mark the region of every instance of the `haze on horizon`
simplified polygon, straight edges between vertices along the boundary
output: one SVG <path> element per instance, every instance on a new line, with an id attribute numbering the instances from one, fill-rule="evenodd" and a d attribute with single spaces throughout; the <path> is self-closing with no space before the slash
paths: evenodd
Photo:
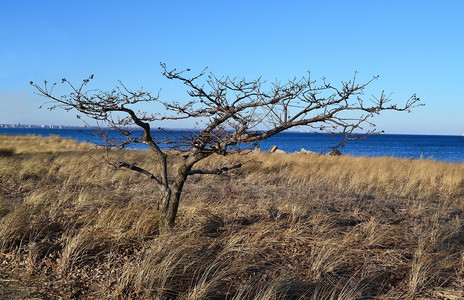
<path id="1" fill-rule="evenodd" d="M 31 1 L 3 1 L 0 6 L 2 12 L 0 38 L 0 123 L 82 125 L 75 112 L 53 111 L 37 108 L 45 101 L 35 95 L 29 81 L 61 82 L 62 77 L 77 83 L 91 74 L 96 75 L 90 87 L 109 91 L 120 80 L 131 89 L 143 88 L 155 92 L 161 88 L 161 98 L 184 101 L 188 99 L 184 86 L 169 81 L 161 76 L 160 62 L 166 63 L 169 68 L 192 69 L 192 75 L 206 68 L 217 76 L 235 76 L 254 79 L 260 76 L 270 82 L 304 76 L 309 69 L 313 79 L 324 77 L 333 83 L 350 80 L 357 70 L 359 81 L 366 81 L 377 74 L 381 76 L 366 92 L 366 96 L 380 94 L 382 90 L 392 94 L 392 102 L 403 103 L 415 92 L 426 105 L 413 110 L 410 114 L 397 112 L 385 113 L 375 120 L 378 129 L 387 133 L 460 135 L 464 133 L 464 95 L 459 91 L 464 83 L 464 38 L 464 20 L 461 15 L 464 10 L 464 2 L 457 0 L 443 2 L 433 1 L 280 1 L 237 1 L 228 3 L 216 1 L 89 1 L 69 2 L 52 0 L 47 2 Z M 195 125 L 187 122 L 157 124 L 157 126 L 184 128 Z"/>

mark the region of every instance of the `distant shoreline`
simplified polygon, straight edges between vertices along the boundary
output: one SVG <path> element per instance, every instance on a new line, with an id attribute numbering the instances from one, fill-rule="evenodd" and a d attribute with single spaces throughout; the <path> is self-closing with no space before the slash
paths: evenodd
<path id="1" fill-rule="evenodd" d="M 92 126 L 84 125 L 71 125 L 39 124 L 41 125 L 33 124 L 25 124 L 18 123 L 14 124 L 0 124 L 0 129 L 55 129 L 86 129 L 91 130 L 94 128 Z M 446 134 L 424 133 L 382 133 L 382 135 L 394 135 L 417 136 L 459 136 L 464 138 L 464 134 Z M 308 134 L 325 134 L 318 132 L 314 131 L 294 130 L 289 130 L 285 132 Z M 196 130 L 198 129 L 186 128 L 162 128 L 162 130 L 181 131 L 189 131 Z M 141 129 L 137 127 L 127 127 L 129 128 L 137 130 Z M 100 127 L 103 129 L 112 129 L 109 127 Z M 151 130 L 160 131 L 158 128 L 154 128 Z M 362 132 L 357 134 L 363 134 Z"/>
<path id="2" fill-rule="evenodd" d="M 16 124 L 0 124 L 0 128 L 9 129 L 61 129 L 90 129 L 93 127 L 86 125 L 77 126 L 67 125 L 47 125 L 43 124 L 39 125 L 31 124 L 22 124 L 18 123 Z"/>

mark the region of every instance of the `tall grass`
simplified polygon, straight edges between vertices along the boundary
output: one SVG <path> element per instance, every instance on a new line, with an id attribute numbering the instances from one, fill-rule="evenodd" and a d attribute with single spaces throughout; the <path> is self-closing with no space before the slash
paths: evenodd
<path id="1" fill-rule="evenodd" d="M 431 298 L 458 299 L 463 296 L 464 268 L 464 165 L 421 160 L 413 161 L 388 157 L 378 158 L 292 154 L 285 155 L 262 153 L 211 157 L 201 162 L 198 168 L 214 168 L 232 165 L 239 161 L 246 162 L 243 167 L 223 175 L 195 175 L 188 179 L 182 198 L 176 227 L 171 234 L 158 235 L 156 201 L 160 195 L 156 187 L 139 174 L 112 169 L 99 163 L 106 154 L 91 146 L 57 138 L 0 136 L 0 149 L 13 149 L 9 155 L 0 155 L 0 271 L 11 276 L 23 276 L 44 290 L 41 295 L 95 299 L 151 299 L 402 299 Z M 130 161 L 147 168 L 153 168 L 150 151 L 111 151 L 110 158 Z M 172 168 L 182 158 L 172 153 L 168 159 Z"/>

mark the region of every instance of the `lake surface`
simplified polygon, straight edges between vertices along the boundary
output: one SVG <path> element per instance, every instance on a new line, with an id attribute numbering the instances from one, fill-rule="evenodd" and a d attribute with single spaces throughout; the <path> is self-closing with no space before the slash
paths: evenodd
<path id="1" fill-rule="evenodd" d="M 391 156 L 403 158 L 408 158 L 412 157 L 416 159 L 420 158 L 452 162 L 464 162 L 464 136 L 426 135 L 411 135 L 389 134 L 382 134 L 370 136 L 362 140 L 348 141 L 345 147 L 340 149 L 343 154 L 347 154 L 355 156 Z M 283 132 L 259 144 L 260 148 L 264 151 L 268 150 L 272 145 L 277 145 L 279 149 L 289 152 L 300 151 L 301 148 L 317 152 L 326 152 L 331 151 L 329 147 L 337 144 L 341 137 L 336 136 L 324 135 L 312 133 L 294 132 Z M 93 133 L 91 129 L 62 129 L 40 128 L 0 128 L 0 134 L 3 133 L 15 135 L 26 135 L 28 134 L 46 136 L 55 135 L 65 138 L 75 139 L 81 142 L 87 142 L 101 144 L 100 139 Z M 166 134 L 160 131 L 154 131 L 154 137 L 162 140 Z M 187 131 L 170 131 L 175 135 L 180 135 Z M 134 145 L 134 149 L 143 149 L 144 145 Z"/>

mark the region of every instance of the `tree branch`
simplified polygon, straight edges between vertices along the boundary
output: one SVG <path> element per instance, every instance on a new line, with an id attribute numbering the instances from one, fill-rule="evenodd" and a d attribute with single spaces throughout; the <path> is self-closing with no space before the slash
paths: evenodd
<path id="1" fill-rule="evenodd" d="M 219 169 L 209 170 L 191 170 L 188 174 L 188 175 L 203 174 L 214 174 L 219 175 L 230 170 L 235 169 L 242 167 L 243 164 L 242 163 L 238 163 L 238 164 L 228 167 L 223 167 Z"/>
<path id="2" fill-rule="evenodd" d="M 133 164 L 131 164 L 121 161 L 117 161 L 109 164 L 116 168 L 126 168 L 140 173 L 155 181 L 158 185 L 163 186 L 162 182 L 153 174 L 150 172 L 144 169 Z"/>

